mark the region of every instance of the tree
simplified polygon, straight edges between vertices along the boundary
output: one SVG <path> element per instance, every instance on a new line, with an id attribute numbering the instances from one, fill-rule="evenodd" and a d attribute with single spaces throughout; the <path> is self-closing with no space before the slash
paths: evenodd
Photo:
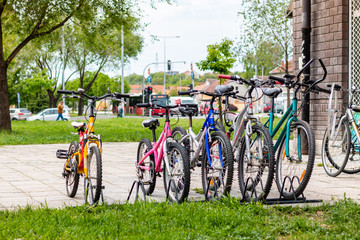
<path id="1" fill-rule="evenodd" d="M 95 16 L 103 15 L 103 19 L 107 19 L 109 24 L 127 24 L 124 21 L 116 22 L 114 16 L 124 16 L 123 20 L 132 14 L 129 14 L 134 11 L 139 12 L 135 2 L 128 0 L 69 0 L 65 1 L 61 0 L 29 0 L 25 1 L 11 0 L 1 0 L 0 3 L 0 130 L 11 130 L 11 125 L 9 109 L 8 86 L 8 80 L 7 73 L 12 62 L 19 53 L 32 41 L 36 39 L 42 39 L 43 37 L 52 33 L 61 27 L 71 19 L 79 19 L 77 21 L 90 26 Z"/>
<path id="2" fill-rule="evenodd" d="M 232 41 L 226 38 L 224 39 L 223 39 L 221 43 L 217 43 L 210 45 L 207 46 L 208 56 L 207 54 L 206 60 L 203 60 L 195 64 L 199 67 L 199 69 L 204 71 L 206 70 L 210 70 L 223 74 L 228 74 L 233 66 L 236 60 L 233 56 L 234 55 L 231 50 L 233 43 Z"/>
<path id="3" fill-rule="evenodd" d="M 240 14 L 242 18 L 241 28 L 243 33 L 240 37 L 240 41 L 237 49 L 240 55 L 240 58 L 247 59 L 243 57 L 255 49 L 259 49 L 259 45 L 263 42 L 267 42 L 274 45 L 277 44 L 281 50 L 280 56 L 285 62 L 285 74 L 289 71 L 288 64 L 292 51 L 292 24 L 291 20 L 286 18 L 286 11 L 290 3 L 290 0 L 242 0 L 241 5 L 244 6 Z M 288 106 L 289 104 L 289 90 L 288 92 Z M 257 66 L 258 63 L 254 65 Z"/>

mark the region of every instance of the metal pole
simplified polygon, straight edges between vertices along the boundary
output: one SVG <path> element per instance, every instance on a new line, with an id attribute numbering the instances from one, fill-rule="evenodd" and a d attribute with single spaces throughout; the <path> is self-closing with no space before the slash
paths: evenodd
<path id="1" fill-rule="evenodd" d="M 166 94 L 166 71 L 165 73 L 166 69 L 166 64 L 164 64 L 164 93 L 162 94 Z M 166 37 L 164 37 L 164 62 L 166 62 Z"/>
<path id="2" fill-rule="evenodd" d="M 121 34 L 121 66 L 122 70 L 121 77 L 121 93 L 124 94 L 124 32 L 123 27 L 122 25 Z M 122 101 L 121 103 L 123 111 L 123 115 L 122 115 L 124 118 L 125 114 L 124 104 Z M 122 100 L 124 101 L 124 97 Z"/>
<path id="3" fill-rule="evenodd" d="M 65 83 L 64 81 L 65 77 L 64 79 L 65 71 L 65 49 L 64 32 L 64 24 L 62 27 L 62 51 L 63 49 L 62 58 L 63 63 L 62 80 L 62 90 L 65 90 Z M 62 100 L 64 104 L 65 107 L 65 94 L 63 94 L 62 99 Z"/>
<path id="4" fill-rule="evenodd" d="M 310 55 L 311 33 L 311 0 L 302 0 L 302 21 L 303 19 L 302 26 L 302 66 L 304 66 L 310 59 Z M 304 102 L 302 114 L 302 120 L 309 122 L 309 115 L 310 111 L 309 106 L 310 100 L 309 95 L 305 95 L 307 96 L 303 96 L 304 100 Z M 306 69 L 304 73 L 303 83 L 307 83 L 310 79 L 310 68 Z"/>

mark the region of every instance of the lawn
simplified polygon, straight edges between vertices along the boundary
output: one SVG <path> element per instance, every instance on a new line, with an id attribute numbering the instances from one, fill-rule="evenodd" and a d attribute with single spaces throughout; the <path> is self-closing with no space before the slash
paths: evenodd
<path id="1" fill-rule="evenodd" d="M 77 135 L 69 134 L 76 131 L 70 124 L 70 122 L 62 121 L 34 121 L 30 122 L 26 121 L 12 121 L 12 132 L 0 132 L 0 145 L 36 144 L 67 143 L 78 139 Z M 152 138 L 151 130 L 142 127 L 142 121 L 147 118 L 112 118 L 110 119 L 98 119 L 95 123 L 95 132 L 101 135 L 102 140 L 105 142 L 134 142 L 139 141 L 143 138 Z M 201 127 L 205 119 L 193 119 L 193 127 L 195 131 L 198 131 Z M 180 119 L 176 126 L 182 126 L 186 128 L 188 127 L 188 119 Z M 160 134 L 164 125 L 164 118 L 159 118 L 161 125 L 157 132 L 157 137 Z M 173 124 L 177 122 L 174 118 Z"/>
<path id="2" fill-rule="evenodd" d="M 149 203 L 139 202 L 134 204 L 110 205 L 104 205 L 95 207 L 83 206 L 58 209 L 51 209 L 44 207 L 35 209 L 27 208 L 14 211 L 0 211 L 0 239 L 125 239 L 360 239 L 358 225 L 360 218 L 360 205 L 350 200 L 344 200 L 337 202 L 331 206 L 327 204 L 316 207 L 284 207 L 276 206 L 271 208 L 260 205 L 241 205 L 234 199 L 226 199 L 220 202 L 212 203 L 191 202 L 179 205 L 164 202 L 158 203 Z"/>

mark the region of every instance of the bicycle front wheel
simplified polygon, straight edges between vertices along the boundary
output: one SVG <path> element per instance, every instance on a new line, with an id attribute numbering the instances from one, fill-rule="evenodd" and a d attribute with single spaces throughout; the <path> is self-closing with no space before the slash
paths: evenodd
<path id="1" fill-rule="evenodd" d="M 85 179 L 84 184 L 85 202 L 90 204 L 91 205 L 92 205 L 98 202 L 100 198 L 101 194 L 102 186 L 102 163 L 100 151 L 98 147 L 96 146 L 91 146 L 87 161 L 88 163 L 87 177 Z"/>
<path id="2" fill-rule="evenodd" d="M 190 166 L 188 157 L 184 149 L 180 144 L 176 142 L 169 143 L 167 157 L 168 157 L 169 165 L 164 164 L 163 168 L 164 182 L 165 193 L 168 193 L 170 201 L 181 203 L 187 198 L 189 193 L 190 187 Z"/>
<path id="3" fill-rule="evenodd" d="M 350 152 L 351 146 L 351 141 L 350 130 L 348 122 L 345 118 L 339 125 L 335 126 L 335 129 L 333 133 L 330 132 L 329 127 L 325 132 L 322 145 L 322 161 L 325 172 L 330 176 L 335 177 L 339 175 L 343 170 L 347 164 Z"/>
<path id="4" fill-rule="evenodd" d="M 233 178 L 233 170 L 234 159 L 231 144 L 228 138 L 224 132 L 220 131 L 216 131 L 211 134 L 211 140 L 209 143 L 209 150 L 205 146 L 203 153 L 203 157 L 201 171 L 203 188 L 205 195 L 206 200 L 216 199 L 230 194 Z"/>
<path id="5" fill-rule="evenodd" d="M 309 124 L 301 120 L 291 123 L 290 128 L 288 147 L 289 151 L 288 153 L 286 149 L 286 136 L 284 136 L 279 147 L 279 150 L 277 158 L 276 173 L 276 181 L 279 192 L 285 199 L 294 199 L 294 197 L 298 197 L 304 190 L 308 183 L 312 173 L 315 157 L 315 140 L 313 132 Z"/>
<path id="6" fill-rule="evenodd" d="M 238 170 L 239 186 L 244 200 L 248 202 L 265 200 L 270 191 L 274 177 L 275 160 L 274 153 L 274 149 L 271 136 L 264 126 L 257 123 L 252 126 L 252 133 L 250 137 L 249 148 L 247 147 L 245 138 L 243 138 L 240 146 Z"/>
<path id="7" fill-rule="evenodd" d="M 66 180 L 66 187 L 67 195 L 70 197 L 75 197 L 76 194 L 78 189 L 79 181 L 79 175 L 77 170 L 78 168 L 78 164 L 79 160 L 78 155 L 74 154 L 78 152 L 79 146 L 78 142 L 74 141 L 70 144 L 68 152 L 69 158 L 69 160 L 67 166 L 67 168 L 71 170 L 70 171 L 66 171 L 67 174 L 65 178 Z"/>

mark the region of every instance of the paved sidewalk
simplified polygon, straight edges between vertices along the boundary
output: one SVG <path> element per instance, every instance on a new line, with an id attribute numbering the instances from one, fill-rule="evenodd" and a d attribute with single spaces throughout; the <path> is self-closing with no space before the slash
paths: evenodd
<path id="1" fill-rule="evenodd" d="M 64 162 L 62 159 L 57 159 L 55 154 L 57 149 L 67 149 L 69 144 L 48 144 L 44 145 L 27 145 L 5 146 L 0 147 L 0 210 L 5 209 L 14 209 L 18 207 L 24 207 L 27 205 L 38 206 L 45 204 L 50 207 L 56 207 L 79 205 L 84 204 L 83 187 L 83 180 L 81 177 L 78 192 L 75 198 L 69 198 L 66 194 L 65 181 L 61 174 Z M 103 148 L 103 172 L 104 198 L 106 203 L 125 202 L 132 184 L 136 177 L 134 164 L 135 162 L 138 143 L 104 143 Z M 360 174 L 356 174 L 352 175 L 342 174 L 335 178 L 327 176 L 322 167 L 316 166 L 322 161 L 317 158 L 310 182 L 304 193 L 307 199 L 322 199 L 325 201 L 330 201 L 344 198 L 344 195 L 357 201 L 360 201 Z M 191 191 L 189 196 L 191 200 L 204 200 L 203 195 L 195 192 L 195 188 L 202 188 L 200 180 L 200 168 L 191 174 Z M 156 188 L 151 198 L 156 201 L 164 201 L 165 195 L 163 181 L 161 177 L 157 182 Z M 231 194 L 234 196 L 240 196 L 239 189 L 237 182 L 237 173 L 234 174 L 234 182 Z M 274 182 L 270 197 L 277 197 L 278 195 Z"/>

